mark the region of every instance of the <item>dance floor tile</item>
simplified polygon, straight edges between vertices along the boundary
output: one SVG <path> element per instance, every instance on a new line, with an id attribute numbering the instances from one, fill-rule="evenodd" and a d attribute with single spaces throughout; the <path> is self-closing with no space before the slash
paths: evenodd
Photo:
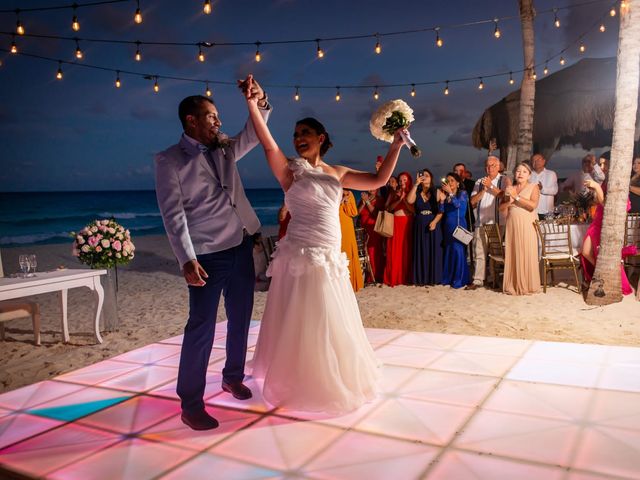
<path id="1" fill-rule="evenodd" d="M 165 344 L 182 345 L 184 335 L 180 333 L 180 335 L 163 340 L 157 343 Z"/>
<path id="2" fill-rule="evenodd" d="M 397 396 L 419 400 L 431 401 L 456 405 L 474 407 L 480 404 L 493 390 L 498 382 L 497 378 L 492 377 L 426 370 L 422 370 L 407 383 L 396 389 L 395 394 Z"/>
<path id="3" fill-rule="evenodd" d="M 391 344 L 386 344 L 375 351 L 376 357 L 381 361 L 386 364 L 417 368 L 423 368 L 445 353 L 441 350 L 402 346 Z"/>
<path id="4" fill-rule="evenodd" d="M 18 413 L 14 413 L 0 418 L 0 449 L 46 431 L 50 430 L 63 424 L 63 422 L 57 420 L 25 414 Z M 0 465 L 2 462 L 2 458 L 0 454 Z"/>
<path id="5" fill-rule="evenodd" d="M 406 332 L 405 334 L 392 340 L 390 344 L 401 346 L 410 347 L 444 350 L 454 348 L 467 337 L 460 335 L 454 335 L 424 332 Z"/>
<path id="6" fill-rule="evenodd" d="M 102 386 L 115 389 L 120 389 L 125 391 L 138 392 L 144 392 L 176 379 L 179 371 L 174 368 L 151 365 L 149 366 L 144 366 L 125 374 L 119 376 L 102 383 Z"/>
<path id="7" fill-rule="evenodd" d="M 88 456 L 95 452 L 122 440 L 120 435 L 87 428 L 76 424 L 72 424 L 59 429 L 52 430 L 19 443 L 0 451 L 0 462 L 14 471 L 30 476 L 41 477 L 47 473 Z"/>
<path id="8" fill-rule="evenodd" d="M 570 466 L 572 454 L 579 439 L 581 427 L 576 423 L 543 418 L 539 418 L 481 410 L 474 417 L 454 443 L 456 447 L 493 455 L 507 456 L 512 458 L 539 462 L 566 467 Z"/>
<path id="9" fill-rule="evenodd" d="M 537 416 L 566 421 L 578 421 L 587 415 L 594 395 L 594 390 L 584 388 L 522 382 L 504 380 L 493 394 L 483 406 L 484 409 L 530 416 Z"/>
<path id="10" fill-rule="evenodd" d="M 561 480 L 565 479 L 566 470 L 547 466 L 542 466 L 509 460 L 502 459 L 476 453 L 472 453 L 450 450 L 441 457 L 438 462 L 428 473 L 426 478 L 433 480 L 467 479 L 480 480 Z"/>
<path id="11" fill-rule="evenodd" d="M 130 372 L 138 368 L 140 365 L 109 360 L 106 360 L 65 374 L 55 378 L 62 381 L 89 385 L 96 385 L 105 381 Z"/>
<path id="12" fill-rule="evenodd" d="M 78 423 L 107 430 L 114 431 L 125 434 L 135 434 L 167 418 L 181 413 L 180 403 L 178 401 L 142 395 L 144 396 L 136 396 L 126 401 L 81 419 Z"/>
<path id="13" fill-rule="evenodd" d="M 74 385 L 62 382 L 52 381 L 45 381 L 26 386 L 0 395 L 0 406 L 13 410 L 18 410 L 30 408 L 44 403 L 53 399 L 70 395 L 85 388 L 84 386 L 78 385 Z"/>
<path id="14" fill-rule="evenodd" d="M 180 480 L 189 479 L 212 478 L 234 480 L 257 480 L 282 478 L 282 472 L 246 463 L 215 455 L 207 452 L 200 455 L 189 461 L 167 475 L 162 477 L 165 480 Z M 204 472 L 211 472 L 210 477 Z"/>
<path id="15" fill-rule="evenodd" d="M 221 422 L 217 429 L 197 433 L 180 422 L 180 401 L 175 394 L 181 335 L 51 379 L 0 395 L 0 479 L 10 475 L 55 479 L 235 478 L 338 479 L 522 479 L 603 480 L 640 479 L 640 348 L 595 346 L 375 329 L 366 331 L 381 363 L 378 397 L 353 412 L 342 415 L 298 412 L 269 405 L 262 397 L 262 381 L 246 377 L 254 398 L 242 402 L 221 390 L 221 371 L 224 366 L 226 322 L 219 324 L 216 340 L 222 347 L 213 349 L 207 373 L 205 396 L 208 411 Z M 250 332 L 253 344 L 260 324 L 252 321 Z M 253 346 L 246 357 L 253 357 Z"/>
<path id="16" fill-rule="evenodd" d="M 458 406 L 433 403 L 401 398 L 387 400 L 361 421 L 354 425 L 355 430 L 391 436 L 403 439 L 430 443 L 434 445 L 445 445 L 450 441 L 457 430 L 472 414 L 474 410 L 470 408 Z"/>
<path id="17" fill-rule="evenodd" d="M 349 431 L 309 463 L 303 467 L 304 473 L 319 479 L 342 479 L 346 480 L 375 479 L 385 480 L 395 478 L 418 478 L 439 451 L 437 447 L 387 438 L 353 431 Z"/>
<path id="18" fill-rule="evenodd" d="M 505 376 L 506 379 L 574 386 L 592 388 L 596 386 L 602 367 L 593 365 L 588 367 L 584 364 L 572 363 L 567 361 L 551 360 L 547 360 L 535 358 L 522 358 Z"/>
<path id="19" fill-rule="evenodd" d="M 153 344 L 130 351 L 112 358 L 111 360 L 116 361 L 134 363 L 142 365 L 149 365 L 163 359 L 180 353 L 181 345 L 170 345 L 159 343 L 155 343 Z"/>
<path id="20" fill-rule="evenodd" d="M 524 340 L 512 339 L 493 337 L 474 337 L 468 336 L 455 346 L 455 351 L 460 352 L 468 352 L 488 354 L 512 356 L 521 356 L 530 348 L 533 342 Z"/>
<path id="21" fill-rule="evenodd" d="M 516 358 L 508 356 L 483 354 L 478 353 L 453 351 L 447 353 L 428 365 L 429 370 L 430 369 L 489 376 L 501 377 L 511 368 L 516 361 Z"/>
<path id="22" fill-rule="evenodd" d="M 239 432 L 227 440 L 209 450 L 212 453 L 277 470 L 288 470 L 297 469 L 332 443 L 343 434 L 343 430 L 314 423 L 287 419 L 279 417 L 268 417 Z"/>
<path id="23" fill-rule="evenodd" d="M 244 411 L 240 411 L 218 408 L 208 408 L 209 413 L 219 421 L 220 426 L 214 430 L 202 431 L 193 431 L 182 422 L 179 414 L 172 417 L 141 432 L 138 437 L 183 448 L 192 449 L 198 451 L 203 451 L 209 448 L 236 433 L 262 417 L 260 415 Z"/>
<path id="24" fill-rule="evenodd" d="M 142 480 L 154 478 L 186 460 L 193 455 L 192 451 L 180 449 L 165 445 L 145 441 L 138 439 L 132 439 L 121 442 L 71 465 L 60 469 L 50 474 L 49 478 L 63 480 L 111 480 L 115 479 L 122 480 Z"/>

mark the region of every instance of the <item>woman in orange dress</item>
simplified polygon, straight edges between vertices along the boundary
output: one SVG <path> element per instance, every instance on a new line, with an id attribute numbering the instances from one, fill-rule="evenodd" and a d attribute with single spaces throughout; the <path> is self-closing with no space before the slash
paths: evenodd
<path id="1" fill-rule="evenodd" d="M 401 172 L 398 177 L 398 186 L 396 190 L 390 190 L 385 209 L 394 213 L 394 232 L 392 237 L 387 239 L 386 261 L 384 276 L 384 283 L 390 286 L 403 285 L 408 285 L 412 283 L 412 261 L 413 239 L 413 224 L 414 206 L 407 202 L 407 195 L 412 186 L 411 175 L 407 172 Z"/>
<path id="2" fill-rule="evenodd" d="M 339 211 L 339 215 L 342 238 L 341 245 L 341 249 L 346 255 L 349 262 L 349 269 L 350 279 L 354 292 L 356 292 L 364 287 L 364 280 L 360 263 L 357 244 L 355 234 L 355 230 L 353 218 L 358 215 L 358 211 L 355 199 L 352 192 L 345 189 L 343 192 L 343 197 Z"/>
<path id="3" fill-rule="evenodd" d="M 361 201 L 359 207 L 360 223 L 367 235 L 367 250 L 374 279 L 367 279 L 377 283 L 381 283 L 383 279 L 384 269 L 384 255 L 383 244 L 384 238 L 373 230 L 377 219 L 378 212 L 384 210 L 385 201 L 378 193 L 379 189 L 361 192 Z"/>

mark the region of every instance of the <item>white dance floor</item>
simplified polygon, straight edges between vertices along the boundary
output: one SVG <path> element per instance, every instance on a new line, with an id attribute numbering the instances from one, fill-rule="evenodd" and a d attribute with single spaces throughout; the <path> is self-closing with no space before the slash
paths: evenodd
<path id="1" fill-rule="evenodd" d="M 580 480 L 640 478 L 640 348 L 587 345 L 370 329 L 366 331 L 383 365 L 382 392 L 375 401 L 350 414 L 337 418 L 303 415 L 270 407 L 261 400 L 259 386 L 249 379 L 255 397 L 247 402 L 237 401 L 219 388 L 224 357 L 225 324 L 218 324 L 216 343 L 210 362 L 206 403 L 221 425 L 217 430 L 196 433 L 182 424 L 175 389 L 181 336 L 154 344 L 58 377 L 0 395 L 0 479 L 11 474 L 50 479 L 235 479 L 282 478 L 333 479 L 491 479 Z M 259 324 L 253 323 L 249 345 L 255 344 Z"/>

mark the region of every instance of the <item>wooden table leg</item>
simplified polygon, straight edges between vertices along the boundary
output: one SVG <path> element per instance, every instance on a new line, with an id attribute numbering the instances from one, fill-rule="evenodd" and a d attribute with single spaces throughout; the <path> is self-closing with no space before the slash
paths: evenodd
<path id="1" fill-rule="evenodd" d="M 69 341 L 68 321 L 67 312 L 67 307 L 68 289 L 62 289 L 60 292 L 61 307 L 62 317 L 62 334 L 64 343 L 68 343 Z"/>
<path id="2" fill-rule="evenodd" d="M 97 297 L 97 302 L 95 314 L 95 335 L 98 343 L 102 343 L 103 340 L 100 334 L 99 322 L 104 300 L 104 291 L 101 283 L 100 276 L 94 276 L 93 279 L 93 287 L 94 293 Z"/>

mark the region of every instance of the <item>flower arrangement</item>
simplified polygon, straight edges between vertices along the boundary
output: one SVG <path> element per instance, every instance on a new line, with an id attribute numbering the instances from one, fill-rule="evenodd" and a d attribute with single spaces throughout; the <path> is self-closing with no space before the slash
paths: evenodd
<path id="1" fill-rule="evenodd" d="M 104 220 L 94 220 L 77 233 L 71 232 L 74 238 L 72 254 L 77 257 L 83 263 L 95 269 L 100 268 L 113 268 L 117 265 L 127 265 L 135 256 L 135 247 L 131 239 L 129 230 L 120 225 L 114 219 Z"/>
<path id="2" fill-rule="evenodd" d="M 406 129 L 414 120 L 413 111 L 407 103 L 400 99 L 396 99 L 388 102 L 380 106 L 376 112 L 372 115 L 370 122 L 370 131 L 375 138 L 391 143 L 394 137 L 395 132 L 399 129 Z M 410 150 L 412 155 L 416 158 L 421 156 L 421 151 L 416 144 L 411 138 L 409 134 L 401 131 L 404 142 Z"/>
<path id="3" fill-rule="evenodd" d="M 584 190 L 579 192 L 571 193 L 569 199 L 569 203 L 574 206 L 578 210 L 587 211 L 591 206 L 594 202 L 594 196 L 592 190 Z"/>

